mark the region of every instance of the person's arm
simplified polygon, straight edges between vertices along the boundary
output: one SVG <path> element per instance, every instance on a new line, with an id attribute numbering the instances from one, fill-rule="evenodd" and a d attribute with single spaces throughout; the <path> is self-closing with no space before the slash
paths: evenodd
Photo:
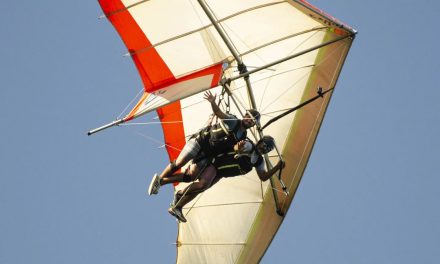
<path id="1" fill-rule="evenodd" d="M 221 119 L 225 119 L 228 118 L 228 115 L 223 112 L 215 102 L 216 96 L 217 95 L 213 95 L 210 91 L 206 91 L 204 95 L 204 99 L 208 100 L 210 102 L 213 112 L 217 117 Z"/>
<path id="2" fill-rule="evenodd" d="M 260 166 L 256 167 L 257 174 L 261 181 L 265 181 L 271 178 L 272 175 L 277 172 L 280 168 L 284 168 L 285 164 L 284 162 L 280 160 L 273 168 L 267 171 L 260 168 L 263 167 L 264 169 L 264 164 L 263 164 Z"/>

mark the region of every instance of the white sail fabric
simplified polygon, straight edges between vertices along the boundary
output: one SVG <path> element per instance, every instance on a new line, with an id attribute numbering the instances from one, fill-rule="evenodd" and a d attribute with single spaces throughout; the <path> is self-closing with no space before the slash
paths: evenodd
<path id="1" fill-rule="evenodd" d="M 231 112 L 240 117 L 240 111 L 254 107 L 262 113 L 261 125 L 282 112 L 314 96 L 318 87 L 329 89 L 335 86 L 355 33 L 353 29 L 321 11 L 305 1 L 245 0 L 205 0 L 206 4 L 235 50 L 250 71 L 297 54 L 301 55 L 269 67 L 250 75 L 250 93 L 243 79 L 237 79 L 230 84 L 239 106 L 231 105 Z M 219 73 L 224 70 L 224 78 L 232 78 L 240 74 L 237 70 L 237 62 L 197 0 L 99 0 L 106 15 L 121 35 L 138 69 L 145 86 L 146 93 L 154 94 L 160 104 L 145 106 L 148 96 L 144 97 L 127 118 L 130 119 L 150 110 L 161 107 L 161 121 L 171 112 L 184 123 L 181 127 L 164 126 L 164 136 L 167 144 L 181 148 L 186 136 L 196 133 L 205 123 L 212 111 L 209 103 L 203 100 L 201 91 L 216 86 L 220 78 Z M 189 222 L 179 224 L 177 243 L 177 263 L 256 263 L 261 259 L 277 231 L 291 203 L 306 166 L 331 96 L 330 92 L 322 98 L 278 120 L 264 130 L 264 134 L 273 136 L 286 162 L 282 176 L 291 195 L 286 196 L 282 193 L 280 184 L 275 180 L 272 186 L 269 181 L 262 183 L 254 172 L 238 177 L 223 179 L 213 187 L 200 195 L 183 209 Z M 274 153 L 270 153 L 272 165 L 279 161 Z M 163 106 L 174 101 L 169 107 L 178 110 L 178 114 Z M 251 139 L 258 140 L 253 135 L 259 134 L 254 131 L 249 134 Z M 202 73 L 208 69 L 214 69 L 211 75 Z M 220 94 L 220 87 L 212 89 L 216 94 Z M 256 105 L 251 104 L 250 96 L 254 97 Z M 185 188 L 185 184 L 178 184 L 177 189 Z M 169 153 L 171 159 L 176 157 L 177 153 Z"/>

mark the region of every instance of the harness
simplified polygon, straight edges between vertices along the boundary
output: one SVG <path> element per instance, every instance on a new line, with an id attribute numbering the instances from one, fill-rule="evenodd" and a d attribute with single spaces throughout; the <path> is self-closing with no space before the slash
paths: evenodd
<path id="1" fill-rule="evenodd" d="M 237 135 L 240 129 L 240 122 L 235 122 L 234 127 L 228 129 L 227 125 L 221 120 L 217 124 L 211 125 L 206 127 L 200 131 L 196 139 L 200 145 L 204 153 L 209 156 L 216 156 L 220 154 L 229 151 L 238 141 L 246 139 L 247 133 L 245 130 L 238 138 Z"/>
<path id="2" fill-rule="evenodd" d="M 251 155 L 247 154 L 240 154 L 238 155 L 234 152 L 226 152 L 228 153 L 218 155 L 213 163 L 214 167 L 216 167 L 217 171 L 217 177 L 232 177 L 246 174 L 251 171 L 253 167 L 259 166 L 263 161 L 263 157 L 259 154 L 257 160 L 254 164 L 251 161 Z"/>

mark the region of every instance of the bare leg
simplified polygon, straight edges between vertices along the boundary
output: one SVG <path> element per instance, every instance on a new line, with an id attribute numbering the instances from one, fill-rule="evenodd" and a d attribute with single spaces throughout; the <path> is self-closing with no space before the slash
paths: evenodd
<path id="1" fill-rule="evenodd" d="M 201 193 L 202 192 L 193 192 L 189 193 L 187 192 L 184 197 L 180 198 L 178 202 L 178 206 L 181 208 L 182 207 L 197 197 L 197 195 Z M 209 187 L 210 188 L 211 188 L 222 178 L 218 178 L 216 176 Z M 186 189 L 185 189 L 178 191 L 178 195 L 182 196 Z"/>
<path id="2" fill-rule="evenodd" d="M 196 180 L 197 177 L 199 173 L 199 169 L 200 169 L 198 165 L 194 163 L 192 163 L 185 171 L 185 172 L 176 173 L 171 175 L 167 177 L 161 178 L 160 183 L 161 186 L 164 185 L 171 183 L 182 182 L 190 182 Z"/>
<path id="3" fill-rule="evenodd" d="M 179 155 L 179 156 L 174 163 L 171 163 L 167 165 L 167 166 L 159 176 L 162 182 L 162 179 L 170 177 L 171 175 L 182 167 L 187 163 L 193 158 L 191 155 L 187 155 L 185 156 Z"/>
<path id="4" fill-rule="evenodd" d="M 174 207 L 181 208 L 185 205 L 191 201 L 199 194 L 207 189 L 211 187 L 211 184 L 215 178 L 216 174 L 216 170 L 214 166 L 210 165 L 202 172 L 202 173 L 199 178 L 199 182 L 194 182 L 183 190 L 179 191 L 179 194 L 184 196 L 178 201 L 178 203 Z"/>
<path id="5" fill-rule="evenodd" d="M 212 186 L 213 186 L 222 178 L 216 177 L 215 177 L 211 184 L 210 188 L 212 188 Z"/>
<path id="6" fill-rule="evenodd" d="M 201 148 L 199 144 L 195 138 L 192 138 L 187 142 L 179 155 L 176 160 L 168 165 L 163 171 L 160 175 L 159 178 L 161 181 L 163 178 L 167 178 L 177 171 L 181 168 L 192 159 L 195 158 L 200 151 Z"/>
<path id="7" fill-rule="evenodd" d="M 162 186 L 167 184 L 179 182 L 183 182 L 183 175 L 184 177 L 185 173 L 176 173 L 166 177 L 164 177 L 160 179 L 160 185 Z"/>

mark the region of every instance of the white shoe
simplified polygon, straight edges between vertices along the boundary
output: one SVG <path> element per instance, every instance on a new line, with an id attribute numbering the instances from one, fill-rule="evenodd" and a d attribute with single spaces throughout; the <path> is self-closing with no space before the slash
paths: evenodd
<path id="1" fill-rule="evenodd" d="M 158 194 L 158 192 L 161 186 L 160 185 L 160 179 L 156 172 L 153 177 L 149 186 L 148 190 L 148 194 L 150 195 L 154 194 Z"/>

